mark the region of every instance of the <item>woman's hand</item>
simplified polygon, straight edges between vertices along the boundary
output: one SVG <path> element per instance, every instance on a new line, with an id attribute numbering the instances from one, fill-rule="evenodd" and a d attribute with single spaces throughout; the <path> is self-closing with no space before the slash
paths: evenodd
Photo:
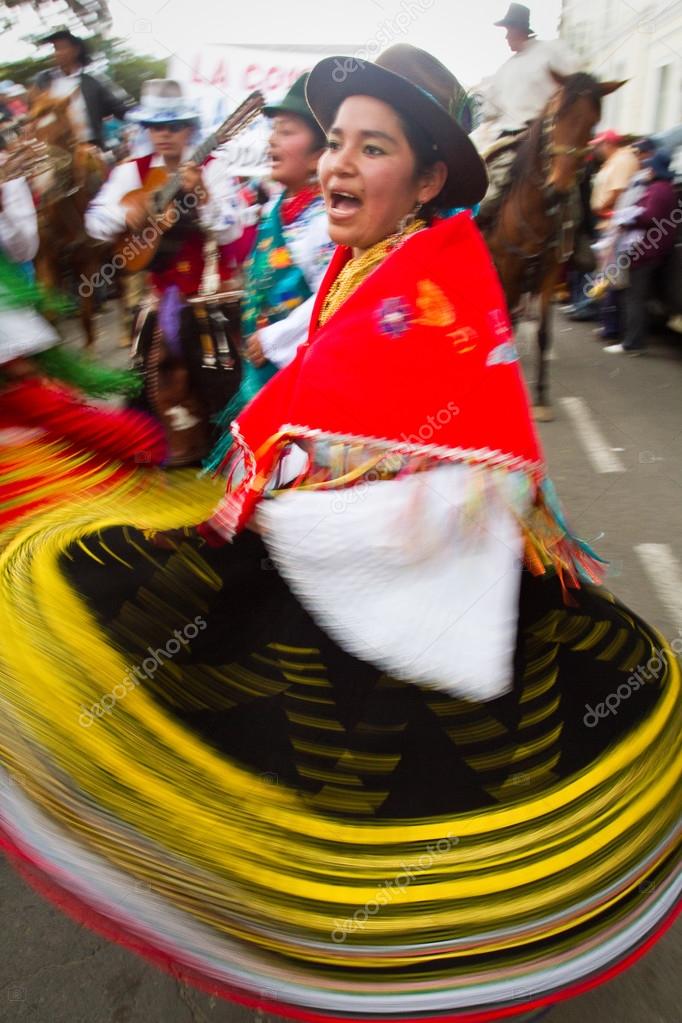
<path id="1" fill-rule="evenodd" d="M 246 358 L 254 367 L 259 368 L 263 366 L 267 362 L 258 333 L 249 336 L 246 346 Z"/>

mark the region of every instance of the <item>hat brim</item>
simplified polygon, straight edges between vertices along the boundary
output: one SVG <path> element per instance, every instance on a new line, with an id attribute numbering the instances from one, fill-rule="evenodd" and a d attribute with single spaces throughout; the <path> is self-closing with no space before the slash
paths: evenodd
<path id="1" fill-rule="evenodd" d="M 354 95 L 368 95 L 387 103 L 417 123 L 437 145 L 439 158 L 447 165 L 448 179 L 439 197 L 443 204 L 460 207 L 473 207 L 482 200 L 488 188 L 488 176 L 483 161 L 468 135 L 440 105 L 434 98 L 402 76 L 377 65 L 346 56 L 324 58 L 312 70 L 306 86 L 306 99 L 317 121 L 325 132 L 329 131 L 335 114 L 343 100 Z"/>
<path id="2" fill-rule="evenodd" d="M 160 113 L 147 114 L 143 111 L 138 112 L 132 111 L 126 114 L 126 120 L 139 124 L 144 127 L 148 127 L 156 124 L 200 122 L 200 115 L 196 112 L 190 112 L 172 115 Z"/>
<path id="3" fill-rule="evenodd" d="M 84 42 L 67 30 L 57 30 L 49 35 L 40 39 L 38 44 L 43 45 L 53 43 L 58 40 L 66 40 L 76 45 Z"/>
<path id="4" fill-rule="evenodd" d="M 293 102 L 283 102 L 280 104 L 273 104 L 264 106 L 262 111 L 265 116 L 271 118 L 281 115 L 287 115 L 299 117 L 307 123 L 317 133 L 323 134 L 312 110 L 302 100 L 300 104 Z"/>
<path id="5" fill-rule="evenodd" d="M 514 28 L 527 32 L 529 36 L 534 36 L 537 34 L 529 27 L 516 21 L 503 19 L 503 20 L 493 23 L 495 27 Z"/>

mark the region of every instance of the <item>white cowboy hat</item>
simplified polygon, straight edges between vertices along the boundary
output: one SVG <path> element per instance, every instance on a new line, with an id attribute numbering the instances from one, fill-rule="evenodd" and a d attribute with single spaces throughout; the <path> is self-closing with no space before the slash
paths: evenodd
<path id="1" fill-rule="evenodd" d="M 127 114 L 128 119 L 145 126 L 170 122 L 198 122 L 200 116 L 196 107 L 184 94 L 179 82 L 169 79 L 151 79 L 142 83 L 141 98 L 140 106 L 136 108 Z"/>

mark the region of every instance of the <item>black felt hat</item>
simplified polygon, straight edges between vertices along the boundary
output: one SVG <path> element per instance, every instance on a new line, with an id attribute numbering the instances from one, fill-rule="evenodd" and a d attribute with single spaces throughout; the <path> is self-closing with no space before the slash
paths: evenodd
<path id="1" fill-rule="evenodd" d="M 85 41 L 67 29 L 58 29 L 40 40 L 40 44 L 44 44 L 53 43 L 57 41 L 67 41 L 79 49 L 79 63 L 83 66 L 90 62 L 90 59 Z"/>
<path id="2" fill-rule="evenodd" d="M 352 95 L 368 95 L 385 102 L 422 128 L 433 143 L 437 156 L 448 167 L 448 178 L 441 194 L 442 200 L 452 206 L 468 207 L 480 202 L 487 190 L 488 182 L 485 165 L 468 135 L 472 125 L 471 109 L 466 91 L 452 73 L 431 54 L 408 44 L 397 44 L 387 50 L 371 63 L 344 56 L 325 58 L 311 70 L 306 90 L 308 103 L 323 129 L 327 132 L 342 101 Z"/>
<path id="3" fill-rule="evenodd" d="M 536 35 L 530 28 L 530 10 L 527 6 L 517 3 L 511 3 L 508 11 L 504 18 L 494 23 L 496 27 L 515 28 L 526 33 L 530 36 Z"/>

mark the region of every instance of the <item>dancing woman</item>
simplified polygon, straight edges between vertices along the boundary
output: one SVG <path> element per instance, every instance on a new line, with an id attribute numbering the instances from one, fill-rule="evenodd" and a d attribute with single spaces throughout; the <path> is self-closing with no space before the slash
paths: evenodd
<path id="1" fill-rule="evenodd" d="M 3 793 L 4 844 L 29 876 L 80 917 L 213 991 L 301 1019 L 499 1019 L 525 1013 L 586 990 L 634 962 L 671 923 L 679 891 L 680 729 L 678 667 L 664 639 L 596 583 L 599 562 L 566 531 L 545 475 L 502 294 L 481 236 L 467 213 L 443 219 L 440 210 L 475 204 L 486 190 L 485 170 L 469 140 L 466 96 L 454 77 L 428 53 L 403 44 L 343 75 L 343 58 L 324 60 L 310 74 L 307 99 L 330 140 L 319 171 L 336 252 L 316 301 L 309 340 L 238 417 L 229 491 L 204 535 L 165 553 L 132 527 L 164 528 L 181 523 L 179 511 L 128 508 L 121 528 L 91 507 L 89 521 L 41 532 L 39 522 L 0 564 L 16 581 L 0 608 L 20 651 L 6 655 L 5 705 L 12 709 L 1 746 L 6 767 L 20 778 Z M 51 616 L 50 587 L 57 587 L 73 618 L 68 628 Z M 32 664 L 28 636 L 40 638 L 40 685 Z"/>

